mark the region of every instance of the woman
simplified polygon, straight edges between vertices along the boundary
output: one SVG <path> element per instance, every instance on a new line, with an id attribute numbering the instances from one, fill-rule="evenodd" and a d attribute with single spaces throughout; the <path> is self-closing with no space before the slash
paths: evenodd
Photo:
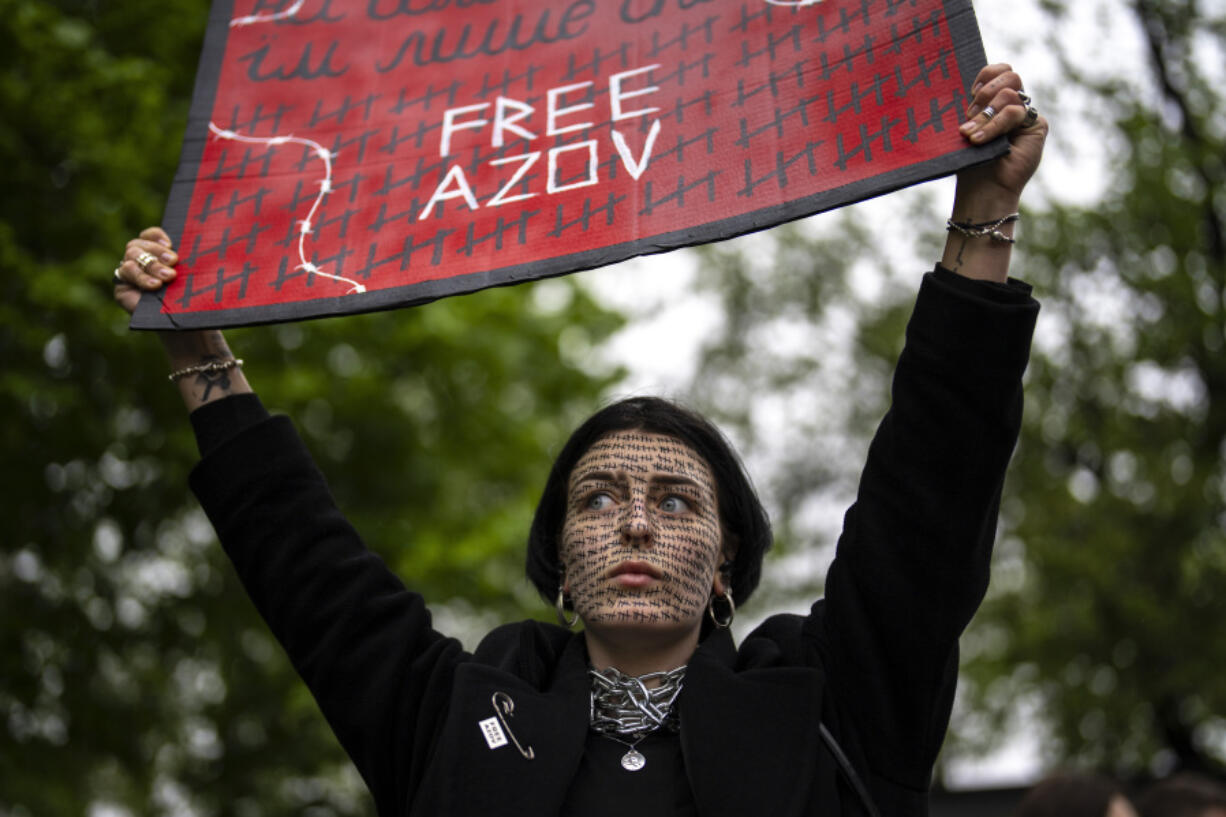
<path id="1" fill-rule="evenodd" d="M 218 331 L 162 336 L 203 453 L 191 482 L 255 603 L 280 640 L 371 789 L 381 815 L 602 814 L 626 815 L 867 814 L 925 814 L 929 775 L 946 729 L 956 676 L 957 639 L 984 594 L 1001 484 L 1020 421 L 1020 385 L 1037 307 L 1025 285 L 1006 278 L 1020 192 L 1037 167 L 1047 129 L 1008 65 L 993 65 L 979 73 L 964 136 L 976 143 L 1009 133 L 1011 154 L 960 175 L 944 260 L 924 281 L 894 382 L 894 404 L 873 441 L 856 504 L 848 512 L 824 598 L 805 616 L 774 616 L 736 647 L 726 627 L 756 584 L 770 528 L 733 452 L 707 421 L 663 401 L 637 398 L 602 410 L 576 431 L 555 463 L 531 529 L 528 575 L 566 623 L 582 619 L 582 633 L 529 621 L 497 628 L 471 654 L 433 629 L 422 597 L 406 591 L 347 525 L 287 419 L 267 416 Z M 165 233 L 153 227 L 131 241 L 117 273 L 116 299 L 130 312 L 140 294 L 173 279 L 176 256 Z"/>

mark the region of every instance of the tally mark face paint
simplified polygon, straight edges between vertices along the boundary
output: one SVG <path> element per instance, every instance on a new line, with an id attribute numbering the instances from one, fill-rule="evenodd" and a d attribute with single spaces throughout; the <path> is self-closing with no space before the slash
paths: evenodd
<path id="1" fill-rule="evenodd" d="M 585 625 L 697 625 L 708 602 L 721 556 L 721 535 L 715 482 L 708 464 L 687 445 L 669 436 L 635 430 L 614 432 L 598 440 L 576 464 L 569 479 L 567 512 L 562 532 L 560 554 L 565 567 L 565 584 Z"/>

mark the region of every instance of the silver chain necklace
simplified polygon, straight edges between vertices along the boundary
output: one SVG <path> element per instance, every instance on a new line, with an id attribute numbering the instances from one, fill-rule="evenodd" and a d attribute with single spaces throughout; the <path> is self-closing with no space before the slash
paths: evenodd
<path id="1" fill-rule="evenodd" d="M 621 759 L 621 766 L 628 771 L 638 771 L 646 765 L 646 759 L 636 748 L 637 744 L 650 734 L 663 727 L 675 733 L 679 728 L 679 717 L 673 705 L 681 691 L 686 665 L 666 672 L 656 672 L 638 676 L 628 676 L 611 667 L 603 671 L 589 668 L 592 684 L 590 710 L 590 729 L 629 748 Z M 658 680 L 660 684 L 649 690 L 647 683 Z"/>

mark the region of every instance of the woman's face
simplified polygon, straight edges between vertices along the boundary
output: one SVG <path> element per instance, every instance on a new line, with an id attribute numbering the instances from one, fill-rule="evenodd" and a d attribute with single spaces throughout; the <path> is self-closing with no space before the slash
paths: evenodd
<path id="1" fill-rule="evenodd" d="M 698 627 L 708 602 L 722 558 L 720 521 L 715 482 L 708 464 L 691 448 L 673 437 L 637 430 L 612 432 L 596 442 L 575 465 L 569 478 L 567 511 L 561 537 L 564 584 L 586 626 Z"/>

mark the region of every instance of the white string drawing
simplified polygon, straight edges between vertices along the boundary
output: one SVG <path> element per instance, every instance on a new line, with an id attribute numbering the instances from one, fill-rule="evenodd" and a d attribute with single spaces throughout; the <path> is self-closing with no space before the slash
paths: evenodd
<path id="1" fill-rule="evenodd" d="M 229 24 L 230 27 L 240 27 L 261 22 L 269 22 L 294 17 L 304 4 L 306 0 L 296 0 L 291 6 L 284 10 L 279 12 L 267 14 L 255 14 L 232 19 Z"/>
<path id="2" fill-rule="evenodd" d="M 319 183 L 320 189 L 305 219 L 299 221 L 298 248 L 300 263 L 295 269 L 301 269 L 309 273 L 352 285 L 345 294 L 366 292 L 365 286 L 354 280 L 326 272 L 308 260 L 305 251 L 306 236 L 312 233 L 312 221 L 325 196 L 332 191 L 332 160 L 335 155 L 315 141 L 291 135 L 284 135 L 269 137 L 252 137 L 239 134 L 231 130 L 220 128 L 211 121 L 208 128 L 218 138 L 246 143 L 273 146 L 288 144 L 299 144 L 312 149 L 316 157 L 323 161 L 325 168 L 325 176 Z"/>
<path id="3" fill-rule="evenodd" d="M 316 156 L 325 163 L 325 177 L 320 183 L 320 191 L 305 219 L 299 222 L 298 248 L 300 264 L 295 268 L 340 282 L 351 284 L 351 288 L 345 294 L 366 292 L 365 286 L 351 279 L 325 272 L 306 258 L 305 247 L 306 236 L 312 233 L 312 221 L 325 196 L 332 191 L 332 160 L 336 156 L 315 141 L 290 135 L 269 137 L 252 137 L 239 134 L 233 131 L 220 128 L 210 121 L 209 129 L 218 138 L 248 143 L 272 146 L 290 143 L 300 144 L 312 148 Z M 254 14 L 230 20 L 230 27 L 240 27 L 263 22 L 270 22 L 295 16 L 304 4 L 306 0 L 297 0 L 283 11 L 267 14 Z"/>

